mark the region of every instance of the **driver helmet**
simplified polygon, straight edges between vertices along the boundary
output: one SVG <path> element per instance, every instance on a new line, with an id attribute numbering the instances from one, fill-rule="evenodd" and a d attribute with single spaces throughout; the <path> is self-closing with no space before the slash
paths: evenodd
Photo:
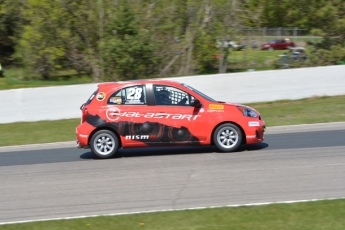
<path id="1" fill-rule="evenodd" d="M 169 98 L 171 94 L 168 90 L 163 89 L 163 90 L 158 91 L 157 94 L 157 99 L 162 102 L 169 103 L 171 104 L 171 99 Z"/>
<path id="2" fill-rule="evenodd" d="M 161 90 L 157 92 L 158 96 L 163 96 L 168 97 L 172 94 L 167 90 L 163 89 L 164 90 Z"/>

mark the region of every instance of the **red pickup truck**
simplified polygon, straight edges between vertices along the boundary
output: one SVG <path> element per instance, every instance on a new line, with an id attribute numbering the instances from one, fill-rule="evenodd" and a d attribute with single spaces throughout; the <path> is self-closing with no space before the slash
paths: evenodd
<path id="1" fill-rule="evenodd" d="M 273 40 L 268 43 L 264 44 L 262 44 L 261 49 L 262 50 L 282 50 L 290 48 L 288 47 L 293 47 L 296 45 L 293 42 L 287 41 L 283 39 L 281 40 Z"/>

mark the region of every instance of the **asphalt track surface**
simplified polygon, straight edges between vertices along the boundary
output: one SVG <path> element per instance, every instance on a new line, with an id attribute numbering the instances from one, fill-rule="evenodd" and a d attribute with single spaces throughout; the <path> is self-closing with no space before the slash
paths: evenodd
<path id="1" fill-rule="evenodd" d="M 178 148 L 156 148 L 128 150 L 121 150 L 123 157 L 105 160 L 95 159 L 90 150 L 71 147 L 72 143 L 62 143 L 46 145 L 35 145 L 16 147 L 0 147 L 0 223 L 45 219 L 147 211 L 154 210 L 164 210 L 227 205 L 298 200 L 321 199 L 345 197 L 345 122 L 324 124 L 280 127 L 269 127 L 263 143 L 250 146 L 243 146 L 239 151 L 232 153 L 218 153 L 214 147 Z"/>

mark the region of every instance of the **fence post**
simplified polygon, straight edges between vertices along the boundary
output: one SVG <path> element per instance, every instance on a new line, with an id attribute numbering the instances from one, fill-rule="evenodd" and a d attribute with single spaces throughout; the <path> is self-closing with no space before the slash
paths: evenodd
<path id="1" fill-rule="evenodd" d="M 265 42 L 266 40 L 266 35 L 267 27 L 264 27 L 263 30 L 263 36 Z"/>
<path id="2" fill-rule="evenodd" d="M 297 43 L 297 37 L 298 27 L 295 27 L 293 31 L 294 42 Z"/>

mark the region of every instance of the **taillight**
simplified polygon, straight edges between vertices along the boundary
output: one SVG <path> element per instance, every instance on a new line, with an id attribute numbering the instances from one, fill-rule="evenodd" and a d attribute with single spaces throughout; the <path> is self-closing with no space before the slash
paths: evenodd
<path id="1" fill-rule="evenodd" d="M 88 112 L 87 108 L 83 108 L 82 113 L 82 119 L 81 123 L 85 122 L 88 114 Z"/>

